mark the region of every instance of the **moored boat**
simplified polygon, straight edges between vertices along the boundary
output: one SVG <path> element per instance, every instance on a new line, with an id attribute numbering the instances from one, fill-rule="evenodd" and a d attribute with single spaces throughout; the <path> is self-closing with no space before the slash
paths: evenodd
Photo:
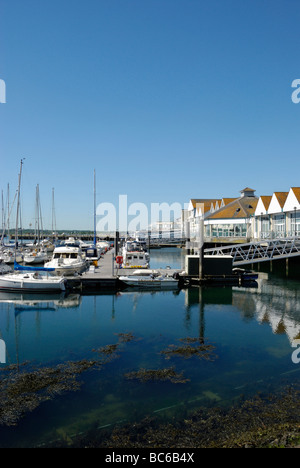
<path id="1" fill-rule="evenodd" d="M 4 250 L 1 257 L 4 263 L 8 264 L 6 265 L 10 265 L 14 264 L 14 261 L 21 262 L 23 261 L 23 255 L 21 252 L 17 251 L 15 252 L 11 250 Z"/>
<path id="2" fill-rule="evenodd" d="M 178 288 L 179 282 L 177 278 L 163 274 L 156 270 L 136 270 L 132 274 L 121 276 L 123 275 L 119 276 L 119 279 L 128 286 L 142 288 L 148 288 L 169 289 Z"/>
<path id="3" fill-rule="evenodd" d="M 125 268 L 136 268 L 134 269 L 140 268 L 144 269 L 144 268 L 148 269 L 150 262 L 150 256 L 146 249 L 146 244 L 143 242 L 131 240 L 126 240 L 121 252 L 122 252 L 121 258 L 122 260 L 122 267 Z"/>
<path id="4" fill-rule="evenodd" d="M 24 263 L 29 264 L 41 264 L 48 260 L 48 256 L 46 251 L 42 250 L 37 250 L 39 251 L 34 250 L 34 251 L 24 253 Z"/>
<path id="5" fill-rule="evenodd" d="M 32 292 L 41 293 L 54 292 L 58 292 L 65 291 L 65 281 L 63 278 L 53 277 L 48 275 L 44 275 L 36 271 L 30 271 L 26 272 L 24 271 L 22 272 L 14 272 L 5 274 L 0 276 L 0 291 L 9 291 Z"/>
<path id="6" fill-rule="evenodd" d="M 43 265 L 47 268 L 53 268 L 56 274 L 61 275 L 70 275 L 79 274 L 85 271 L 88 267 L 88 263 L 85 255 L 81 248 L 75 245 L 63 245 L 55 248 L 53 254 L 52 259 Z"/>

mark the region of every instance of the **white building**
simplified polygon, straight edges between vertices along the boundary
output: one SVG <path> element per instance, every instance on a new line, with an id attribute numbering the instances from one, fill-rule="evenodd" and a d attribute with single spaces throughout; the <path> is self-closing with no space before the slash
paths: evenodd
<path id="1" fill-rule="evenodd" d="M 272 196 L 260 196 L 255 213 L 255 220 L 254 239 L 264 239 L 281 238 L 300 235 L 300 188 L 296 187 L 292 187 L 289 192 L 274 192 Z"/>
<path id="2" fill-rule="evenodd" d="M 249 242 L 255 240 L 300 236 L 300 187 L 293 187 L 287 192 L 274 192 L 273 195 L 255 196 L 255 190 L 247 187 L 241 191 L 241 196 L 237 198 L 207 199 L 190 199 L 187 210 L 183 210 L 181 224 L 184 235 L 192 241 L 199 239 L 200 219 L 204 221 L 204 242 Z"/>

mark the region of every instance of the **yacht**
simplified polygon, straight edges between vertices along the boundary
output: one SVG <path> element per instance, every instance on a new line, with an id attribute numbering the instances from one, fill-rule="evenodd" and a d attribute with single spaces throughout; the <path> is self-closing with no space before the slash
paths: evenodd
<path id="1" fill-rule="evenodd" d="M 56 274 L 63 275 L 69 275 L 80 274 L 86 270 L 88 266 L 88 261 L 87 263 L 86 257 L 80 246 L 76 245 L 66 244 L 66 245 L 55 247 L 53 254 L 52 259 L 43 265 L 47 268 L 54 268 Z"/>
<path id="2" fill-rule="evenodd" d="M 121 252 L 122 267 L 125 268 L 136 268 L 134 269 L 141 268 L 149 268 L 150 260 L 150 256 L 146 248 L 146 242 L 137 240 L 126 240 Z"/>

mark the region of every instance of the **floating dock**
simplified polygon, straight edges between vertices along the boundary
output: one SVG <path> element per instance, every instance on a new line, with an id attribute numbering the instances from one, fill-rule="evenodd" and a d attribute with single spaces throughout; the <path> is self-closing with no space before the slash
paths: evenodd
<path id="1" fill-rule="evenodd" d="M 126 285 L 118 278 L 121 276 L 131 274 L 135 269 L 125 268 L 118 269 L 114 260 L 114 250 L 109 250 L 98 262 L 98 267 L 91 266 L 89 270 L 79 275 L 66 277 L 66 288 L 69 290 L 78 290 L 84 292 L 91 292 L 109 290 L 121 290 Z M 168 269 L 155 269 L 171 276 L 175 273 L 178 273 L 182 270 Z"/>
<path id="2" fill-rule="evenodd" d="M 114 250 L 109 250 L 98 262 L 98 267 L 91 266 L 89 270 L 81 274 L 81 275 L 66 277 L 66 286 L 67 290 L 77 290 L 81 292 L 90 293 L 109 291 L 117 291 L 123 289 L 125 286 L 118 276 L 125 276 L 132 273 L 133 269 L 117 268 L 114 259 Z M 236 274 L 231 273 L 216 275 L 217 274 L 206 275 L 203 279 L 199 279 L 192 271 L 190 274 L 179 276 L 179 287 L 195 286 L 216 284 L 219 285 L 241 285 L 256 279 L 252 275 Z M 162 273 L 171 276 L 174 274 L 179 274 L 183 271 L 180 269 L 165 269 L 157 268 L 156 270 Z"/>

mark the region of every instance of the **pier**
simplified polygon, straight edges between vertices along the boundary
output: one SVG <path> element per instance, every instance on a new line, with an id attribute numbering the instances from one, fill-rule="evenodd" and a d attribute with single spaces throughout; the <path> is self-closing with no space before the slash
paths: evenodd
<path id="1" fill-rule="evenodd" d="M 91 291 L 100 290 L 98 291 L 107 290 L 114 290 L 118 289 L 119 283 L 117 276 L 115 273 L 114 250 L 115 249 L 111 249 L 103 256 L 99 259 L 97 267 L 93 265 L 90 268 L 90 269 L 78 276 L 74 276 L 66 277 L 66 285 L 67 289 L 77 289 L 81 291 Z"/>
<path id="2" fill-rule="evenodd" d="M 75 290 L 74 289 L 87 293 L 90 292 L 110 290 L 110 291 L 123 289 L 125 285 L 119 280 L 119 276 L 132 274 L 134 270 L 129 268 L 117 268 L 114 259 L 115 254 L 114 249 L 110 249 L 98 262 L 98 266 L 91 266 L 89 270 L 77 276 L 66 277 L 66 285 L 67 289 Z M 179 273 L 182 271 L 178 269 L 155 269 L 162 273 L 172 275 L 175 273 Z"/>
<path id="3" fill-rule="evenodd" d="M 88 270 L 80 275 L 74 276 L 66 277 L 66 286 L 67 290 L 77 290 L 85 294 L 98 292 L 111 291 L 116 291 L 121 290 L 127 287 L 118 277 L 132 274 L 135 269 L 129 268 L 118 268 L 115 262 L 115 252 L 112 248 L 99 260 L 97 266 L 92 265 Z M 183 269 L 159 268 L 154 269 L 164 275 L 172 276 L 177 273 L 179 280 L 179 288 L 194 286 L 215 284 L 218 285 L 242 285 L 249 281 L 253 282 L 251 275 L 244 275 L 242 271 L 234 273 L 230 267 L 224 268 L 224 263 L 221 258 L 218 263 L 221 269 L 211 266 L 201 278 L 198 276 L 199 266 L 196 266 L 196 269 L 189 271 L 183 271 Z M 195 256 L 196 261 L 199 257 Z"/>

